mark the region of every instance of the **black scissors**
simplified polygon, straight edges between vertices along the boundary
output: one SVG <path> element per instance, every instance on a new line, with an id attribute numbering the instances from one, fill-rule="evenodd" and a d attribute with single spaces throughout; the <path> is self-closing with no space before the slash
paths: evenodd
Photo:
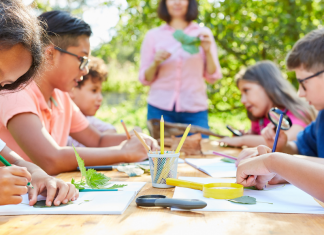
<path id="1" fill-rule="evenodd" d="M 207 203 L 203 201 L 196 199 L 180 199 L 166 198 L 166 196 L 162 195 L 144 195 L 146 196 L 141 196 L 136 199 L 136 202 L 137 206 L 150 207 L 168 207 L 182 209 L 201 209 L 207 206 Z"/>

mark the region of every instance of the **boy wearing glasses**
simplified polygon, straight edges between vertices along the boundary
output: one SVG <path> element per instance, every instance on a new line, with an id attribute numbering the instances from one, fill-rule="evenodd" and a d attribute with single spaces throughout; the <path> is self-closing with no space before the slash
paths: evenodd
<path id="1" fill-rule="evenodd" d="M 311 32 L 297 42 L 287 57 L 287 67 L 296 72 L 296 76 L 300 84 L 299 89 L 299 95 L 303 97 L 319 111 L 318 118 L 297 135 L 297 141 L 287 141 L 287 136 L 281 130 L 277 148 L 278 152 L 272 153 L 270 148 L 261 145 L 256 148 L 243 150 L 239 156 L 237 163 L 238 167 L 236 177 L 236 182 L 245 186 L 254 186 L 259 189 L 263 189 L 267 184 L 290 183 L 323 202 L 324 200 L 324 183 L 323 185 L 324 172 L 324 93 L 324 29 L 319 29 Z M 289 154 L 298 154 L 312 156 L 318 158 L 313 158 L 301 159 Z M 284 150 L 287 154 L 279 152 Z"/>
<path id="2" fill-rule="evenodd" d="M 36 83 L 32 82 L 25 89 L 15 93 L 11 93 L 0 96 L 0 138 L 6 142 L 8 146 L 26 160 L 34 162 L 42 168 L 49 174 L 57 174 L 63 172 L 76 170 L 77 166 L 73 148 L 66 146 L 68 136 L 69 136 L 86 146 L 92 148 L 76 148 L 80 155 L 85 161 L 85 165 L 107 165 L 122 162 L 128 162 L 141 161 L 147 157 L 147 152 L 135 136 L 128 141 L 125 134 L 100 133 L 90 125 L 85 117 L 71 99 L 68 94 L 88 72 L 88 66 L 90 51 L 90 45 L 89 38 L 92 32 L 90 26 L 82 20 L 71 16 L 69 13 L 61 11 L 50 11 L 42 14 L 39 18 L 47 24 L 46 29 L 53 45 L 48 46 L 45 51 L 47 58 L 47 66 Z M 154 150 L 159 148 L 156 141 L 150 137 L 142 134 L 147 144 Z"/>
<path id="3" fill-rule="evenodd" d="M 298 92 L 300 97 L 304 98 L 319 111 L 318 115 L 315 121 L 313 122 L 297 135 L 297 141 L 287 141 L 287 135 L 281 130 L 278 141 L 277 151 L 292 154 L 297 154 L 310 156 L 324 158 L 324 78 L 324 29 L 319 29 L 311 32 L 297 42 L 287 57 L 287 65 L 288 69 L 295 71 L 297 79 L 300 84 Z M 240 154 L 238 162 L 258 152 L 254 149 L 246 149 Z M 267 146 L 271 146 L 274 140 L 274 135 L 271 136 L 273 137 L 265 138 L 269 145 Z M 314 159 L 315 162 L 324 163 L 323 159 Z M 266 130 L 269 134 L 274 130 Z"/>

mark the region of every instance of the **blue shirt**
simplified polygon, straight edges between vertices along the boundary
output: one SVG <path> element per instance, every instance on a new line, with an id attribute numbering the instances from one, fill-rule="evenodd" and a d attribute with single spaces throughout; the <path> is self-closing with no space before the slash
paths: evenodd
<path id="1" fill-rule="evenodd" d="M 323 110 L 321 111 L 320 111 L 315 121 L 314 121 L 309 125 L 302 131 L 298 133 L 296 142 L 298 148 L 299 154 L 303 155 L 312 156 L 323 158 L 324 158 L 324 110 Z"/>

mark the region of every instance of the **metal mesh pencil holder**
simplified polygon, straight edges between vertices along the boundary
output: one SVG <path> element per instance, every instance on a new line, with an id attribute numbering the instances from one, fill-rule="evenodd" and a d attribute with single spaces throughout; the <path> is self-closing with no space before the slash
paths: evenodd
<path id="1" fill-rule="evenodd" d="M 160 152 L 156 153 L 150 153 L 148 154 L 150 167 L 150 171 L 152 180 L 152 183 L 153 187 L 160 188 L 170 188 L 175 186 L 166 185 L 166 178 L 177 178 L 177 173 L 178 159 L 180 155 L 180 153 L 168 153 L 166 151 L 161 156 Z"/>

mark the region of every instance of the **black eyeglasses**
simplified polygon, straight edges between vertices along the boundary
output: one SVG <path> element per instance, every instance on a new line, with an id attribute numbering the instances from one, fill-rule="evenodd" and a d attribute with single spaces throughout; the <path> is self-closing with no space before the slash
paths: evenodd
<path id="1" fill-rule="evenodd" d="M 86 56 L 82 57 L 75 54 L 69 52 L 58 47 L 54 47 L 54 49 L 55 49 L 63 53 L 64 53 L 77 57 L 81 63 L 79 67 L 80 71 L 81 70 L 85 69 L 88 65 L 90 61 L 91 60 L 87 57 Z"/>
<path id="2" fill-rule="evenodd" d="M 317 76 L 323 73 L 324 73 L 324 70 L 320 71 L 316 73 L 315 74 L 310 76 L 303 79 L 297 79 L 297 80 L 301 86 L 302 86 L 305 91 L 306 91 L 305 84 L 304 86 L 303 82 L 309 79 Z"/>

